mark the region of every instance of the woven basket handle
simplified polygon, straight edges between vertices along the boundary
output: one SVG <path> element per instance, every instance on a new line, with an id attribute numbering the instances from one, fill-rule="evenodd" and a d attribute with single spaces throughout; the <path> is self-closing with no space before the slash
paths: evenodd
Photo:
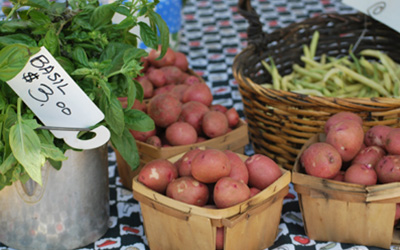
<path id="1" fill-rule="evenodd" d="M 247 30 L 248 38 L 248 43 L 251 44 L 256 44 L 254 45 L 260 44 L 263 39 L 264 33 L 263 35 L 262 25 L 260 21 L 260 17 L 256 12 L 251 5 L 251 1 L 249 0 L 239 0 L 238 5 L 238 10 L 241 15 L 249 22 L 249 26 Z"/>

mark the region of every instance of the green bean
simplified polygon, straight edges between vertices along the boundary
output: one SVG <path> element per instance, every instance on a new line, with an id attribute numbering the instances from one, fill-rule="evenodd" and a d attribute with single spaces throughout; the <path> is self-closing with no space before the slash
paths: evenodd
<path id="1" fill-rule="evenodd" d="M 387 90 L 377 83 L 369 79 L 364 76 L 357 73 L 341 65 L 336 65 L 336 67 L 337 67 L 343 71 L 343 72 L 359 82 L 364 84 L 377 91 L 384 96 L 390 96 L 389 92 Z"/>
<path id="2" fill-rule="evenodd" d="M 312 39 L 310 45 L 310 58 L 313 59 L 315 57 L 318 43 L 319 37 L 319 32 L 317 31 L 316 30 L 313 34 Z"/>
<path id="3" fill-rule="evenodd" d="M 311 53 L 309 47 L 307 45 L 303 45 L 303 54 L 307 57 L 311 59 L 314 59 L 311 57 Z"/>
<path id="4" fill-rule="evenodd" d="M 388 91 L 392 91 L 393 90 L 392 88 L 392 84 L 390 76 L 387 72 L 383 74 L 383 80 L 384 86 Z"/>
<path id="5" fill-rule="evenodd" d="M 320 80 L 324 79 L 323 78 L 320 74 L 307 71 L 307 70 L 301 67 L 297 64 L 294 64 L 293 67 L 294 71 L 295 71 L 303 75 L 308 76 L 313 79 Z"/>

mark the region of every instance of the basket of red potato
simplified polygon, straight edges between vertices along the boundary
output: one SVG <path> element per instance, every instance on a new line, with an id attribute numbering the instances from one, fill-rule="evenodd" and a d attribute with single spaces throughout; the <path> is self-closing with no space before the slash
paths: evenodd
<path id="1" fill-rule="evenodd" d="M 156 159 L 145 164 L 139 173 L 134 179 L 132 188 L 134 197 L 140 204 L 146 236 L 151 249 L 191 249 L 196 250 L 227 249 L 265 249 L 273 244 L 277 234 L 284 197 L 288 194 L 290 179 L 290 172 L 280 167 L 271 159 L 265 155 L 256 154 L 249 157 L 229 150 L 223 150 L 212 148 L 196 148 L 169 159 Z"/>
<path id="2" fill-rule="evenodd" d="M 324 133 L 316 135 L 309 140 L 302 148 L 293 168 L 292 181 L 299 196 L 299 202 L 307 235 L 313 240 L 331 241 L 389 248 L 393 244 L 400 244 L 399 234 L 396 230 L 396 226 L 400 218 L 400 129 L 384 125 L 377 125 L 363 129 L 363 121 L 360 116 L 352 112 L 342 111 L 331 116 L 324 125 Z"/>
<path id="3" fill-rule="evenodd" d="M 213 104 L 213 96 L 210 89 L 203 79 L 192 72 L 188 67 L 188 61 L 184 54 L 168 48 L 167 52 L 161 60 L 155 60 L 159 55 L 159 50 L 150 50 L 148 58 L 144 59 L 143 75 L 137 79 L 143 87 L 146 100 L 141 104 L 138 100 L 133 107 L 146 113 L 153 119 L 156 126 L 154 130 L 145 132 L 130 130 L 136 141 L 140 157 L 141 165 L 133 171 L 116 151 L 118 169 L 122 183 L 126 187 L 131 189 L 133 177 L 137 175 L 143 165 L 152 160 L 161 158 L 166 159 L 189 150 L 195 147 L 212 147 L 220 149 L 228 149 L 240 153 L 244 153 L 244 147 L 249 143 L 247 125 L 241 118 L 234 107 L 228 109 L 224 106 L 219 104 Z"/>

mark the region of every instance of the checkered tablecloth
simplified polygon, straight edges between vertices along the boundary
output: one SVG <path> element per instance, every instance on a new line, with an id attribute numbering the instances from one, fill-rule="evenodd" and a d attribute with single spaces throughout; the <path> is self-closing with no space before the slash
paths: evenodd
<path id="1" fill-rule="evenodd" d="M 214 104 L 221 104 L 228 107 L 235 107 L 243 118 L 243 106 L 237 84 L 233 76 L 231 68 L 236 55 L 247 46 L 247 22 L 237 11 L 237 0 L 188 0 L 182 10 L 182 24 L 180 32 L 179 49 L 187 55 L 190 66 L 196 73 L 203 77 L 212 90 L 214 97 Z M 101 239 L 80 250 L 105 249 L 119 249 L 123 250 L 134 249 L 149 250 L 143 227 L 139 203 L 133 199 L 132 192 L 123 187 L 119 179 L 116 163 L 115 154 L 110 148 L 109 155 L 110 203 L 110 213 L 109 230 Z M 264 31 L 269 32 L 310 17 L 324 13 L 338 12 L 344 14 L 356 12 L 351 8 L 345 5 L 339 0 L 252 0 L 252 5 L 260 16 L 263 24 Z M 269 249 L 289 250 L 300 249 L 308 250 L 321 249 L 329 250 L 350 249 L 380 249 L 375 247 L 369 247 L 331 242 L 318 242 L 308 239 L 305 233 L 296 193 L 290 185 L 290 194 L 285 198 L 279 228 L 279 233 L 274 244 Z M 251 146 L 246 149 L 247 155 L 252 153 Z M 0 250 L 10 249 L 0 245 Z M 3 5 L 9 4 L 3 1 Z M 393 250 L 398 248 L 392 246 Z"/>

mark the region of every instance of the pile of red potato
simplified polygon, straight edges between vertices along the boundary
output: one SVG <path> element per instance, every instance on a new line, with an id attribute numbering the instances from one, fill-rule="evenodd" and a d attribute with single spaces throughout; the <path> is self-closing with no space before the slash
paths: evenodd
<path id="1" fill-rule="evenodd" d="M 340 112 L 330 117 L 327 121 L 324 127 L 326 138 L 325 142 L 317 142 L 312 144 L 304 150 L 300 157 L 300 162 L 307 174 L 318 177 L 359 184 L 364 185 L 371 185 L 382 184 L 400 181 L 400 128 L 395 128 L 384 125 L 377 125 L 369 128 L 365 133 L 362 126 L 363 124 L 361 117 L 354 113 L 350 112 Z M 395 221 L 397 222 L 400 218 L 400 204 L 397 205 Z"/>
<path id="2" fill-rule="evenodd" d="M 244 160 L 237 154 L 229 150 L 209 149 L 204 149 L 196 148 L 185 153 L 174 163 L 164 159 L 158 159 L 151 161 L 144 165 L 138 175 L 138 181 L 153 190 L 176 200 L 189 204 L 208 208 L 219 209 L 230 207 L 245 201 L 263 190 L 282 176 L 282 172 L 276 163 L 268 157 L 260 154 L 253 155 Z M 223 249 L 223 226 L 217 229 L 217 238 L 216 249 Z"/>
<path id="3" fill-rule="evenodd" d="M 182 53 L 169 48 L 162 59 L 157 60 L 160 54 L 160 50 L 151 50 L 147 58 L 143 58 L 143 75 L 135 79 L 143 86 L 145 102 L 141 103 L 136 101 L 133 108 L 138 109 L 148 114 L 155 121 L 156 129 L 147 132 L 131 131 L 136 140 L 148 143 L 155 146 L 176 146 L 192 144 L 223 135 L 234 129 L 239 124 L 240 118 L 238 113 L 234 107 L 229 109 L 219 104 L 212 104 L 213 96 L 211 91 L 207 84 L 201 81 L 199 77 L 189 73 L 187 57 Z"/>

